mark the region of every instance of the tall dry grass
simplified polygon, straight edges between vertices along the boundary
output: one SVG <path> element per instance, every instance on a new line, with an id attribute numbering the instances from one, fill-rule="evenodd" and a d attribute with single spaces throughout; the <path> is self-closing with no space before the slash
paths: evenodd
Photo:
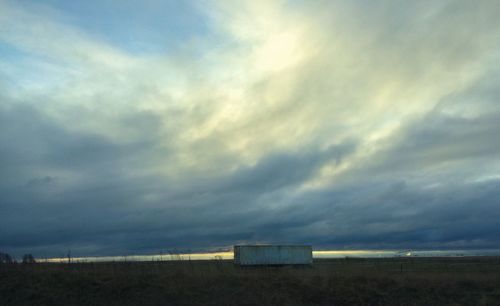
<path id="1" fill-rule="evenodd" d="M 58 264 L 10 265 L 0 266 L 0 305 L 500 305 L 500 258 L 420 258 L 316 260 L 312 267 L 267 267 L 241 268 L 226 260 L 198 261 L 187 260 L 179 261 L 88 263 Z"/>

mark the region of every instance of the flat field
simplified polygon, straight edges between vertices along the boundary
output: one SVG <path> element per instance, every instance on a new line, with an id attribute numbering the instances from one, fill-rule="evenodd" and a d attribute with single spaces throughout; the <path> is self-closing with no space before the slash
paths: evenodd
<path id="1" fill-rule="evenodd" d="M 128 262 L 56 264 L 45 263 L 0 265 L 0 305 L 218 305 L 500 305 L 500 257 L 420 258 L 361 259 L 357 258 L 315 260 L 311 267 L 270 267 L 240 268 L 228 260 L 196 261 Z"/>

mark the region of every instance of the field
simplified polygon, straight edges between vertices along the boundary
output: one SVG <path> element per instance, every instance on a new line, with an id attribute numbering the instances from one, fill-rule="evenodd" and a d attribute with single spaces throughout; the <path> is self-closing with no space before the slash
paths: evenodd
<path id="1" fill-rule="evenodd" d="M 241 269 L 228 260 L 194 261 L 133 262 L 53 264 L 44 263 L 0 265 L 0 305 L 242 305 L 500 305 L 500 257 L 465 257 L 461 258 L 441 258 L 335 259 L 315 260 L 313 267 L 262 267 Z"/>

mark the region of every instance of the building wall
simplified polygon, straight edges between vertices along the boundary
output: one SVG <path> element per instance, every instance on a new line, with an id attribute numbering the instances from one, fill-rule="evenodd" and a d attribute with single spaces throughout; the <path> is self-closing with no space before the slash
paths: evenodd
<path id="1" fill-rule="evenodd" d="M 297 264 L 301 265 L 308 264 L 312 264 L 312 246 L 282 245 L 248 245 L 246 246 L 234 246 L 234 263 L 240 265 L 290 265 Z"/>

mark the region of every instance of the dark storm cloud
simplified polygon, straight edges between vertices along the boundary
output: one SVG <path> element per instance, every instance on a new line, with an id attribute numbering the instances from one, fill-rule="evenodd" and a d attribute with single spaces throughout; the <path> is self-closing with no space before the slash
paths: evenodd
<path id="1" fill-rule="evenodd" d="M 317 192 L 303 195 L 295 205 L 285 210 L 277 211 L 258 227 L 257 236 L 265 240 L 270 238 L 273 242 L 285 241 L 299 243 L 309 241 L 318 247 L 363 248 L 389 248 L 490 247 L 499 243 L 498 235 L 500 229 L 496 221 L 500 214 L 497 199 L 500 193 L 500 189 L 496 183 L 487 183 L 464 185 L 437 191 L 428 190 L 400 183 L 379 182 L 371 181 L 369 186 L 356 185 L 356 190 L 341 190 Z"/>
<path id="2" fill-rule="evenodd" d="M 0 112 L 2 130 L 10 133 L 2 133 L 2 155 L 1 213 L 2 219 L 0 245 L 9 249 L 44 248 L 62 248 L 90 244 L 102 249 L 105 244 L 117 245 L 115 250 L 130 251 L 137 249 L 154 249 L 158 246 L 195 247 L 199 241 L 201 247 L 230 243 L 231 238 L 247 239 L 255 229 L 253 225 L 266 210 L 265 206 L 255 207 L 256 201 L 264 194 L 301 183 L 308 178 L 327 160 L 338 161 L 344 154 L 348 154 L 354 147 L 352 143 L 331 147 L 320 152 L 275 154 L 259 161 L 255 166 L 242 168 L 216 181 L 197 183 L 196 177 L 192 177 L 192 184 L 170 191 L 168 179 L 151 175 L 138 178 L 127 174 L 145 165 L 139 162 L 148 157 L 155 157 L 148 153 L 155 150 L 154 138 L 126 144 L 117 144 L 101 136 L 71 131 L 48 121 L 36 109 L 12 108 Z M 143 200 L 151 191 L 158 196 L 153 200 Z M 155 135 L 155 130 L 146 130 L 144 134 Z M 247 224 L 247 228 L 238 231 L 238 226 Z M 206 243 L 206 237 L 211 237 L 210 242 Z"/>
<path id="3" fill-rule="evenodd" d="M 35 245 L 54 242 L 79 241 L 85 234 L 98 235 L 98 230 L 94 229 L 104 225 L 112 213 L 119 219 L 120 214 L 116 207 L 125 207 L 137 194 L 137 190 L 145 189 L 148 182 L 127 175 L 126 170 L 130 167 L 145 166 L 154 146 L 148 139 L 132 144 L 116 144 L 101 136 L 70 131 L 46 120 L 36 109 L 13 108 L 0 111 L 0 127 L 3 132 L 0 136 L 2 145 L 1 158 L 2 179 L 0 183 L 0 209 L 2 217 L 2 233 L 0 246 L 30 244 Z M 145 134 L 152 133 L 148 129 Z"/>
<path id="4" fill-rule="evenodd" d="M 308 179 L 322 164 L 336 163 L 342 156 L 352 154 L 356 147 L 349 143 L 306 153 L 274 154 L 258 162 L 255 166 L 238 169 L 227 177 L 206 183 L 194 183 L 177 190 L 168 190 L 168 181 L 158 176 L 136 178 L 121 171 L 109 169 L 124 167 L 121 159 L 144 152 L 144 143 L 122 146 L 100 138 L 72 133 L 46 122 L 33 111 L 10 110 L 2 112 L 2 127 L 13 132 L 3 135 L 2 144 L 16 142 L 11 146 L 2 146 L 3 168 L 19 168 L 36 169 L 42 165 L 54 170 L 69 169 L 83 175 L 77 185 L 58 190 L 58 185 L 64 182 L 64 177 L 52 176 L 50 171 L 40 176 L 12 171 L 11 180 L 2 181 L 1 215 L 2 219 L 0 245 L 10 250 L 27 250 L 31 248 L 48 255 L 57 255 L 54 250 L 72 248 L 83 254 L 105 253 L 110 254 L 150 252 L 163 248 L 180 248 L 196 250 L 230 244 L 239 241 L 313 243 L 318 246 L 385 247 L 425 247 L 474 245 L 481 246 L 495 246 L 500 228 L 497 224 L 499 190 L 493 182 L 470 183 L 434 190 L 402 181 L 360 177 L 358 183 L 340 188 L 314 190 L 294 197 L 287 197 L 292 187 Z M 401 154 L 407 157 L 405 170 L 415 172 L 419 161 L 434 164 L 442 162 L 440 156 L 433 159 L 418 154 L 444 146 L 443 141 L 479 130 L 483 136 L 451 148 L 447 156 L 462 156 L 452 149 L 463 151 L 463 158 L 468 158 L 467 145 L 488 149 L 496 144 L 492 134 L 483 133 L 495 125 L 492 120 L 477 121 L 473 129 L 459 120 L 452 130 L 449 123 L 427 124 L 428 131 L 421 132 L 421 122 L 407 128 L 411 137 L 402 137 L 385 155 L 396 161 Z M 399 168 L 398 163 L 388 166 L 384 158 L 377 170 L 386 177 Z M 160 195 L 153 201 L 145 203 L 142 196 L 153 191 Z M 84 154 L 74 147 L 85 146 Z M 23 158 L 23 152 L 31 153 Z"/>
<path id="5" fill-rule="evenodd" d="M 284 241 L 300 243 L 310 241 L 319 246 L 362 248 L 437 248 L 498 247 L 500 227 L 496 221 L 500 214 L 498 166 L 500 162 L 498 132 L 500 128 L 500 113 L 497 106 L 500 96 L 495 74 L 487 74 L 468 88 L 446 97 L 433 109 L 425 115 L 408 121 L 395 135 L 380 141 L 382 149 L 340 176 L 339 184 L 305 193 L 294 198 L 281 208 L 269 211 L 256 222 L 254 239 L 277 242 Z M 460 110 L 471 105 L 474 109 L 467 113 L 466 118 Z"/>
<path id="6" fill-rule="evenodd" d="M 128 175 L 141 167 L 143 155 L 155 150 L 155 129 L 150 126 L 145 130 L 152 138 L 132 143 L 117 144 L 105 137 L 70 131 L 47 120 L 34 109 L 12 108 L 1 112 L 2 135 L 2 153 L 1 213 L 2 219 L 0 243 L 7 250 L 17 252 L 32 249 L 49 256 L 55 256 L 69 247 L 82 254 L 110 254 L 152 252 L 163 248 L 198 250 L 246 241 L 304 243 L 311 243 L 319 247 L 397 248 L 416 247 L 489 247 L 497 245 L 500 229 L 496 221 L 500 216 L 498 201 L 500 190 L 496 181 L 454 183 L 443 187 L 427 187 L 410 178 L 416 173 L 432 171 L 437 165 L 471 159 L 481 162 L 494 159 L 498 142 L 495 136 L 500 119 L 494 109 L 473 119 L 455 118 L 441 114 L 438 108 L 419 120 L 411 122 L 392 141 L 390 145 L 365 165 L 360 164 L 358 170 L 345 174 L 356 178 L 342 184 L 290 195 L 295 187 L 306 181 L 325 164 L 338 164 L 356 151 L 355 141 L 351 141 L 325 149 L 272 154 L 260 160 L 253 167 L 242 167 L 208 182 L 193 177 L 189 185 L 170 187 L 169 178 L 151 175 L 138 177 Z M 484 95 L 463 94 L 479 101 L 482 96 L 495 97 L 492 86 Z M 78 175 L 77 184 L 64 184 L 73 175 Z M 157 195 L 152 201 L 146 196 L 152 193 Z M 451 166 L 445 173 L 453 173 L 455 169 Z"/>
<path id="7" fill-rule="evenodd" d="M 227 191 L 238 190 L 244 190 L 247 192 L 267 192 L 279 189 L 294 184 L 301 183 L 306 180 L 318 170 L 318 168 L 328 162 L 340 163 L 344 155 L 351 154 L 355 148 L 355 143 L 351 141 L 338 145 L 332 146 L 322 151 L 308 152 L 300 152 L 290 153 L 272 154 L 260 160 L 255 166 L 241 169 L 227 178 L 227 181 L 220 185 Z"/>

